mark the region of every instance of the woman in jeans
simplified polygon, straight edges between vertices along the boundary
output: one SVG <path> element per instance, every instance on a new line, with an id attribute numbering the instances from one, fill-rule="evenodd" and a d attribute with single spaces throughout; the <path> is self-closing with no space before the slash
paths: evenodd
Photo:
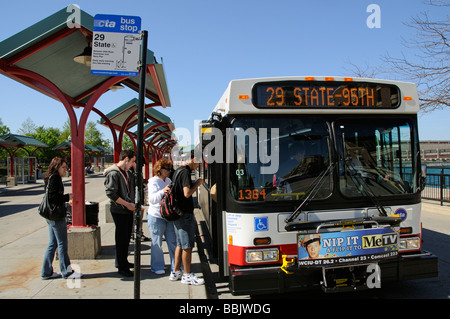
<path id="1" fill-rule="evenodd" d="M 160 214 L 160 205 L 163 195 L 169 188 L 171 181 L 169 177 L 172 170 L 172 162 L 166 158 L 162 158 L 155 164 L 154 169 L 155 175 L 148 181 L 148 199 L 149 203 L 148 218 L 148 224 L 151 237 L 151 271 L 160 275 L 165 273 L 164 268 L 164 256 L 162 248 L 162 238 L 164 234 L 168 246 L 171 263 L 171 277 L 168 279 L 175 280 L 179 279 L 173 277 L 172 272 L 174 269 L 174 253 L 176 245 L 176 238 L 173 223 L 162 218 Z"/>
<path id="2" fill-rule="evenodd" d="M 65 213 L 62 217 L 52 220 L 46 219 L 49 230 L 49 241 L 48 246 L 45 252 L 44 260 L 41 275 L 41 279 L 48 279 L 57 278 L 61 276 L 65 278 L 75 279 L 81 277 L 81 274 L 75 272 L 71 269 L 69 256 L 67 250 L 67 226 L 65 217 Z M 67 161 L 58 157 L 52 158 L 52 160 L 47 170 L 44 180 L 46 189 L 48 187 L 48 200 L 51 205 L 62 205 L 72 199 L 73 195 L 70 193 L 64 195 L 64 187 L 62 181 L 62 177 L 67 173 Z M 58 249 L 59 261 L 61 274 L 54 272 L 52 265 L 56 249 Z"/>

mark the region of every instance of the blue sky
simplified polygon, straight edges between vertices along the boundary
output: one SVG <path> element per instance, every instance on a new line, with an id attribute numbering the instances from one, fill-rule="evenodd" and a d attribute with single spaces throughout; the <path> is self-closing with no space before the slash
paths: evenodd
<path id="1" fill-rule="evenodd" d="M 445 12 L 424 4 L 422 0 L 317 0 L 313 1 L 295 0 L 229 0 L 225 1 L 205 0 L 86 1 L 78 0 L 74 2 L 92 16 L 96 14 L 112 14 L 140 16 L 142 20 L 142 28 L 149 31 L 149 46 L 159 61 L 163 60 L 172 107 L 158 110 L 171 117 L 177 128 L 194 129 L 194 120 L 206 120 L 231 79 L 243 78 L 303 75 L 348 76 L 350 67 L 347 61 L 360 65 L 379 65 L 382 54 L 414 56 L 415 52 L 402 46 L 400 38 L 414 38 L 414 31 L 403 24 L 422 11 L 429 11 L 430 17 L 443 19 Z M 61 128 L 68 117 L 62 104 L 47 97 L 4 76 L 0 76 L 0 118 L 15 134 L 27 117 L 31 118 L 35 124 Z M 72 3 L 54 0 L 46 1 L 17 0 L 5 2 L 0 25 L 0 42 Z M 419 118 L 419 133 L 422 140 L 450 140 L 450 131 L 447 124 L 450 114 L 450 110 L 421 114 Z M 108 92 L 97 102 L 96 107 L 106 114 L 131 99 L 139 97 L 137 93 L 127 89 L 114 92 Z M 370 14 L 366 10 L 369 4 L 378 4 L 381 10 L 381 28 L 368 28 L 366 21 Z M 99 116 L 92 112 L 88 121 L 99 121 Z M 105 138 L 111 139 L 109 129 L 101 128 Z"/>

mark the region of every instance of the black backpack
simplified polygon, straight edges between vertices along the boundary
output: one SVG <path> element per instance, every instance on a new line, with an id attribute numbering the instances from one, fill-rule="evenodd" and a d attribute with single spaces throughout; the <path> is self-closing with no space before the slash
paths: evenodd
<path id="1" fill-rule="evenodd" d="M 180 170 L 178 170 L 174 173 L 173 180 L 169 186 L 169 190 L 163 195 L 161 202 L 160 211 L 161 217 L 169 221 L 174 221 L 180 218 L 184 213 L 177 207 L 178 201 L 175 190 L 175 180 L 178 175 Z"/>

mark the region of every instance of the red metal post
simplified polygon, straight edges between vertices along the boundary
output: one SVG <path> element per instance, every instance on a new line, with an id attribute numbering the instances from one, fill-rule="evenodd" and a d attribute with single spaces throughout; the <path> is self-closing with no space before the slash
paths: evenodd
<path id="1" fill-rule="evenodd" d="M 107 91 L 110 87 L 126 78 L 127 77 L 113 77 L 102 83 L 102 84 L 94 94 L 90 97 L 83 110 L 78 125 L 76 121 L 71 121 L 72 139 L 72 191 L 74 195 L 72 207 L 72 227 L 86 227 L 85 222 L 85 170 L 84 166 L 85 148 L 84 138 L 85 134 L 85 128 L 88 116 L 94 105 L 103 93 Z"/>
<path id="2" fill-rule="evenodd" d="M 71 141 L 71 162 L 72 184 L 72 191 L 73 195 L 72 206 L 72 227 L 85 227 L 85 174 L 84 159 L 85 155 L 84 134 L 84 128 L 81 136 L 78 131 L 79 126 L 76 121 L 74 122 L 71 121 L 72 140 Z"/>
<path id="3" fill-rule="evenodd" d="M 14 155 L 15 151 L 10 157 L 10 177 L 14 177 Z"/>

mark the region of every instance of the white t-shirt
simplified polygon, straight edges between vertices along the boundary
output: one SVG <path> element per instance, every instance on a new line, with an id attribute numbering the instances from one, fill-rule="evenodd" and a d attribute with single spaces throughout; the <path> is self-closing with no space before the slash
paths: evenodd
<path id="1" fill-rule="evenodd" d="M 159 176 L 154 176 L 148 180 L 148 198 L 149 204 L 148 215 L 159 218 L 162 218 L 160 214 L 160 206 L 164 193 L 163 189 L 172 182 L 168 177 L 163 181 Z"/>

